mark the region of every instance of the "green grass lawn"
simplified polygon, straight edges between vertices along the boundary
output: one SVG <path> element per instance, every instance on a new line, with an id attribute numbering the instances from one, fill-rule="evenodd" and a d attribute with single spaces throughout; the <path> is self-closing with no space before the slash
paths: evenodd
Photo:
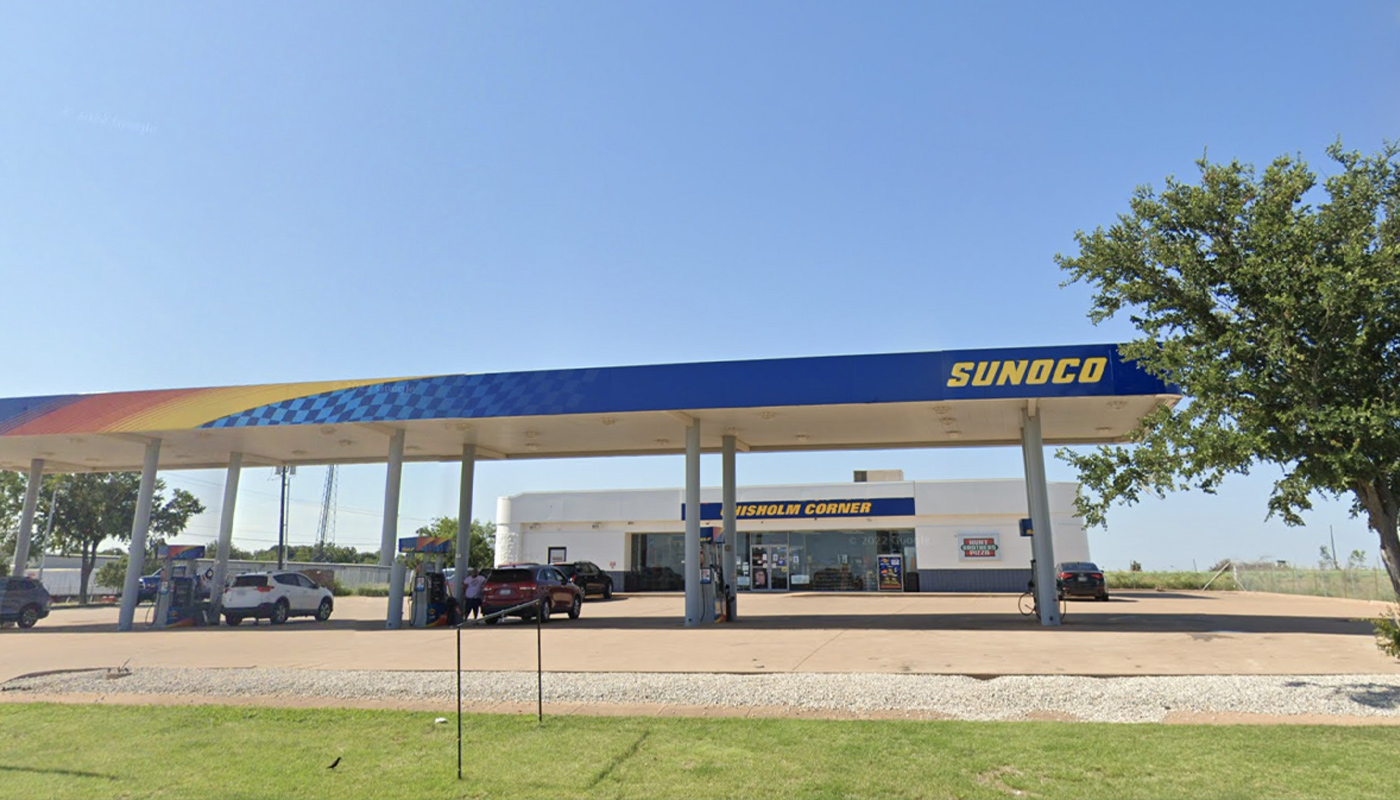
<path id="1" fill-rule="evenodd" d="M 547 717 L 541 726 L 533 717 L 474 715 L 465 720 L 465 781 L 456 781 L 455 717 L 434 725 L 434 713 L 391 711 L 0 704 L 0 796 L 7 798 L 385 798 L 913 798 L 992 797 L 1393 798 L 1400 783 L 1400 727 L 1213 726 L 663 718 Z"/>
<path id="2" fill-rule="evenodd" d="M 1212 591 L 1236 591 L 1242 589 L 1228 572 L 1211 581 L 1215 576 L 1213 572 L 1178 571 L 1174 572 L 1145 572 L 1116 571 L 1104 573 L 1109 590 L 1201 590 L 1208 582 Z"/>

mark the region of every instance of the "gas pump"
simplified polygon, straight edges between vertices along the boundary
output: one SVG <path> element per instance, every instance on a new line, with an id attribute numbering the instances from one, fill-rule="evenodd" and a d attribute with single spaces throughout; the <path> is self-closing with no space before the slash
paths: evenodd
<path id="1" fill-rule="evenodd" d="M 158 544 L 157 555 L 161 563 L 161 574 L 153 623 L 159 629 L 200 625 L 206 624 L 205 610 L 197 570 L 197 560 L 205 555 L 205 546 L 171 545 Z"/>
<path id="2" fill-rule="evenodd" d="M 724 543 L 723 532 L 721 528 L 710 526 L 701 527 L 700 557 L 701 577 L 702 622 L 714 622 L 726 619 L 729 590 L 722 567 L 722 550 Z"/>
<path id="3" fill-rule="evenodd" d="M 421 628 L 456 624 L 458 615 L 456 605 L 449 593 L 446 578 L 442 571 L 444 562 L 453 552 L 453 540 L 443 537 L 404 537 L 399 540 L 399 553 L 418 553 L 422 556 L 412 576 L 410 625 Z"/>

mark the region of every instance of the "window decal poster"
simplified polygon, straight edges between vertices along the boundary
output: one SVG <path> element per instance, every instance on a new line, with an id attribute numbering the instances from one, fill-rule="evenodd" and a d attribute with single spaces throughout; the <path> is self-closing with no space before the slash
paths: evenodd
<path id="1" fill-rule="evenodd" d="M 1001 559 L 999 543 L 999 534 L 993 533 L 958 533 L 959 561 L 997 561 Z"/>
<path id="2" fill-rule="evenodd" d="M 903 580 L 902 555 L 878 555 L 877 559 L 878 567 L 878 590 L 883 591 L 903 591 Z"/>

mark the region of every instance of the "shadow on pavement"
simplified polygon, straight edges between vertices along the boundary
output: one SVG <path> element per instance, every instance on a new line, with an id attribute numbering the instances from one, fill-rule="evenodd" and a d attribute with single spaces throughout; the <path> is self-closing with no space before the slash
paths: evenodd
<path id="1" fill-rule="evenodd" d="M 903 607 L 894 613 L 876 613 L 877 604 L 861 602 L 895 598 L 850 596 L 853 612 L 815 613 L 801 611 L 807 598 L 831 600 L 821 595 L 789 596 L 798 602 L 785 605 L 787 613 L 745 614 L 745 603 L 741 595 L 737 629 L 783 631 L 815 630 L 820 631 L 1043 631 L 1167 633 L 1187 633 L 1200 640 L 1228 637 L 1232 634 L 1291 633 L 1372 637 L 1374 632 L 1368 620 L 1336 617 L 1210 613 L 1140 613 L 1147 598 L 1213 599 L 1205 596 L 1152 593 L 1139 596 L 1117 595 L 1109 602 L 1069 601 L 1061 628 L 1046 628 L 1016 610 L 1016 594 L 994 597 L 997 609 L 1004 603 L 1006 612 L 922 613 L 916 608 Z M 628 596 L 619 596 L 606 602 L 596 598 L 585 603 L 582 618 L 573 621 L 558 615 L 544 626 L 550 630 L 671 630 L 683 628 L 681 607 L 658 614 L 654 605 L 638 604 L 639 616 L 627 616 Z M 225 631 L 254 631 L 262 636 L 280 633 L 303 634 L 319 631 L 385 631 L 384 619 L 334 617 L 323 623 L 299 616 L 280 626 L 250 619 L 234 629 L 224 625 L 171 629 L 164 632 L 176 635 L 213 635 Z M 117 633 L 113 623 L 48 624 L 43 620 L 30 630 L 0 629 L 0 635 L 43 636 L 68 633 Z M 534 621 L 508 618 L 495 627 L 471 626 L 467 629 L 502 630 L 535 625 Z M 135 631 L 152 631 L 139 611 Z"/>

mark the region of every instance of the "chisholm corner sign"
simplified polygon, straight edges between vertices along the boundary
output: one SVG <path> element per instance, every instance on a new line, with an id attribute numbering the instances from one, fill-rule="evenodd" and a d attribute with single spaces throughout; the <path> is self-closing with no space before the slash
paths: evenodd
<path id="1" fill-rule="evenodd" d="M 999 543 L 999 534 L 993 533 L 967 533 L 958 535 L 959 553 L 959 561 L 975 561 L 1000 560 Z"/>
<path id="2" fill-rule="evenodd" d="M 741 519 L 825 518 L 842 517 L 911 516 L 915 514 L 914 497 L 901 498 L 878 498 L 852 499 L 744 502 L 736 504 L 736 518 Z M 701 503 L 701 520 L 721 520 L 722 503 Z M 682 519 L 685 519 L 685 509 L 682 503 Z"/>

